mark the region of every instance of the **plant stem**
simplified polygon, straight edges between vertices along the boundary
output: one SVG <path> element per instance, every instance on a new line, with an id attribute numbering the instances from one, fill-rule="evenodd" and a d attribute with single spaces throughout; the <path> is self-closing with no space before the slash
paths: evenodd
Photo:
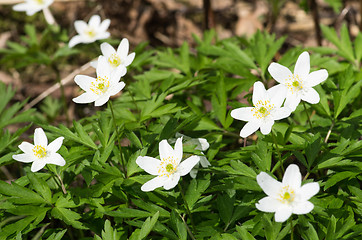
<path id="1" fill-rule="evenodd" d="M 109 108 L 110 108 L 113 121 L 114 127 L 116 130 L 118 144 L 120 152 L 120 155 L 122 167 L 125 177 L 126 178 L 128 178 L 127 174 L 126 167 L 122 154 L 121 142 L 120 141 L 119 134 L 115 118 L 112 102 L 110 101 L 108 101 Z"/>
<path id="2" fill-rule="evenodd" d="M 280 153 L 276 138 L 273 131 L 271 131 L 272 137 L 274 142 L 275 148 L 276 148 L 279 160 L 282 171 L 283 173 L 284 171 L 284 169 L 282 160 L 281 153 Z"/>
<path id="3" fill-rule="evenodd" d="M 133 93 L 131 89 L 132 88 L 129 88 L 129 92 L 128 90 L 130 97 L 131 95 L 131 98 L 135 106 L 138 117 L 139 120 L 140 118 L 140 112 L 137 104 L 133 95 Z"/>
<path id="4" fill-rule="evenodd" d="M 59 186 L 61 187 L 63 194 L 67 194 L 67 192 L 63 182 L 60 176 L 56 171 L 57 170 L 52 170 L 47 164 L 46 167 L 51 174 L 55 181 L 58 185 Z M 59 182 L 57 181 L 58 179 L 59 181 Z"/>
<path id="5" fill-rule="evenodd" d="M 332 123 L 327 133 L 326 137 L 324 141 L 324 143 L 327 143 L 333 128 L 335 124 L 335 122 L 336 121 L 332 120 Z"/>
<path id="6" fill-rule="evenodd" d="M 192 227 L 194 232 L 196 231 L 196 230 L 193 220 L 190 209 L 189 208 L 189 207 L 184 194 L 183 191 L 182 187 L 180 183 L 178 183 L 179 189 L 185 205 L 188 216 L 189 215 Z"/>
<path id="7" fill-rule="evenodd" d="M 196 240 L 196 239 L 193 234 L 186 222 L 183 216 L 179 215 L 183 222 L 185 226 L 187 231 L 189 234 L 191 238 L 191 239 Z"/>
<path id="8" fill-rule="evenodd" d="M 310 117 L 308 112 L 304 101 L 302 101 L 302 103 L 304 107 L 307 117 L 308 122 L 312 131 L 314 131 L 312 124 L 310 120 Z"/>

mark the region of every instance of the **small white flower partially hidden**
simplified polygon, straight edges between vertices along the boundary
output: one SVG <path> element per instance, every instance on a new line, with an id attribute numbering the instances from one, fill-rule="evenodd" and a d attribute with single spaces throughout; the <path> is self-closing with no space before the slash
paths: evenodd
<path id="1" fill-rule="evenodd" d="M 125 87 L 125 83 L 123 81 L 119 82 L 120 78 L 125 75 L 126 71 L 125 68 L 117 68 L 114 72 L 109 66 L 105 57 L 99 55 L 98 61 L 98 65 L 96 70 L 97 78 L 90 77 L 85 75 L 77 75 L 74 80 L 78 86 L 86 92 L 77 97 L 73 98 L 73 102 L 82 104 L 87 103 L 95 102 L 95 106 L 100 106 L 104 104 L 108 101 L 110 97 L 118 93 Z"/>
<path id="2" fill-rule="evenodd" d="M 293 112 L 296 108 L 301 100 L 305 101 L 311 104 L 315 104 L 319 102 L 320 98 L 318 93 L 313 87 L 323 82 L 328 78 L 328 74 L 327 70 L 323 69 L 310 73 L 310 57 L 308 52 L 303 52 L 298 58 L 294 70 L 294 74 L 286 67 L 277 63 L 272 62 L 268 69 L 269 72 L 273 78 L 287 89 L 287 93 L 286 97 L 285 106 L 288 106 Z"/>
<path id="3" fill-rule="evenodd" d="M 136 159 L 136 163 L 144 170 L 148 173 L 152 175 L 158 175 L 154 178 L 142 185 L 141 190 L 146 192 L 148 191 L 152 191 L 157 188 L 163 186 L 167 190 L 174 188 L 177 184 L 181 176 L 188 174 L 191 170 L 200 160 L 200 156 L 192 156 L 181 162 L 183 153 L 182 138 L 177 138 L 175 145 L 175 150 L 168 144 L 167 140 L 162 140 L 159 144 L 159 148 L 160 160 L 151 157 L 145 156 L 140 156 Z"/>
<path id="4" fill-rule="evenodd" d="M 320 188 L 318 182 L 308 183 L 301 186 L 302 178 L 298 165 L 290 164 L 286 170 L 282 182 L 277 181 L 266 173 L 262 171 L 256 178 L 259 185 L 268 196 L 260 200 L 256 205 L 257 209 L 264 212 L 275 212 L 275 222 L 284 222 L 290 217 L 292 213 L 297 214 L 306 214 L 312 211 L 315 206 L 308 200 L 318 193 Z"/>
<path id="5" fill-rule="evenodd" d="M 78 20 L 73 23 L 78 34 L 78 35 L 74 36 L 69 42 L 68 46 L 71 48 L 80 43 L 89 43 L 94 42 L 97 40 L 109 38 L 110 34 L 107 30 L 110 24 L 110 20 L 109 19 L 105 19 L 105 20 L 101 22 L 101 19 L 99 15 L 93 15 L 90 19 L 88 24 L 82 20 Z"/>
<path id="6" fill-rule="evenodd" d="M 178 138 L 181 137 L 185 140 L 184 144 L 186 145 L 190 145 L 195 146 L 195 150 L 206 151 L 209 147 L 210 146 L 208 142 L 205 138 L 192 138 L 182 134 L 178 133 L 176 133 L 176 137 Z M 193 178 L 196 178 L 198 171 L 198 170 L 200 163 L 202 167 L 205 168 L 206 168 L 212 165 L 210 163 L 207 159 L 203 152 L 200 153 L 204 156 L 199 156 L 200 158 L 200 160 L 194 167 L 190 172 L 190 176 Z"/>
<path id="7" fill-rule="evenodd" d="M 46 136 L 42 128 L 36 128 L 34 134 L 34 145 L 30 143 L 26 142 L 22 142 L 18 147 L 25 153 L 21 154 L 13 155 L 13 159 L 22 162 L 27 163 L 32 162 L 31 171 L 36 172 L 43 168 L 47 164 L 53 164 L 61 166 L 64 166 L 66 162 L 61 155 L 57 153 L 63 143 L 64 137 L 59 137 L 52 142 L 48 146 L 48 141 Z"/>
<path id="8" fill-rule="evenodd" d="M 286 95 L 286 90 L 278 85 L 266 90 L 264 86 L 261 82 L 255 82 L 254 85 L 252 100 L 254 107 L 248 107 L 238 108 L 231 111 L 231 116 L 237 120 L 248 121 L 240 131 L 240 136 L 244 138 L 250 135 L 256 131 L 260 128 L 262 134 L 266 135 L 269 134 L 273 125 L 275 120 L 279 120 L 287 117 L 291 114 L 291 110 L 287 107 L 281 107 Z"/>
<path id="9" fill-rule="evenodd" d="M 18 11 L 25 11 L 28 16 L 34 15 L 35 13 L 40 11 L 50 6 L 54 1 L 55 0 L 25 0 L 25 2 L 23 3 L 17 4 L 13 6 L 13 10 Z"/>
<path id="10" fill-rule="evenodd" d="M 123 38 L 116 51 L 111 45 L 107 43 L 103 43 L 100 45 L 101 51 L 104 57 L 106 57 L 107 61 L 107 62 L 113 70 L 117 68 L 121 68 L 121 67 L 125 68 L 131 64 L 135 57 L 135 53 L 132 53 L 128 55 L 129 49 L 129 44 L 128 39 L 124 38 Z M 95 68 L 97 68 L 98 61 L 93 61 L 95 62 L 91 62 L 91 66 Z"/>

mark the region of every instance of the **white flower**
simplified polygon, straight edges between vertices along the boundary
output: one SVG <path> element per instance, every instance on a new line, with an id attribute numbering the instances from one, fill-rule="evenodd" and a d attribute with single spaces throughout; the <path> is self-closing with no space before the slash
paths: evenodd
<path id="1" fill-rule="evenodd" d="M 135 53 L 132 53 L 128 55 L 129 49 L 129 44 L 128 39 L 124 38 L 123 38 L 116 51 L 111 45 L 107 43 L 103 43 L 100 45 L 101 51 L 104 57 L 106 57 L 108 64 L 112 67 L 110 68 L 115 69 L 119 67 L 123 67 L 125 68 L 129 65 L 131 64 L 135 57 Z M 91 64 L 94 68 L 97 68 L 98 61 L 91 62 Z"/>
<path id="2" fill-rule="evenodd" d="M 110 24 L 110 20 L 109 19 L 105 19 L 105 20 L 101 22 L 101 19 L 99 15 L 95 15 L 90 18 L 90 19 L 88 24 L 82 20 L 78 20 L 73 23 L 78 34 L 78 35 L 74 36 L 69 42 L 68 46 L 71 48 L 76 45 L 80 43 L 89 43 L 94 42 L 97 40 L 109 38 L 110 34 L 107 30 Z"/>
<path id="3" fill-rule="evenodd" d="M 34 145 L 27 142 L 22 142 L 18 147 L 25 153 L 21 154 L 13 155 L 13 159 L 18 161 L 27 163 L 32 162 L 31 171 L 36 172 L 43 168 L 47 164 L 53 164 L 61 166 L 64 166 L 66 162 L 61 155 L 57 153 L 63 143 L 64 137 L 59 137 L 52 142 L 48 146 L 48 141 L 46 136 L 42 128 L 36 128 L 34 134 Z"/>
<path id="4" fill-rule="evenodd" d="M 287 117 L 291 114 L 291 110 L 286 107 L 281 107 L 286 95 L 286 91 L 281 85 L 275 86 L 271 88 L 266 91 L 263 84 L 260 82 L 255 82 L 254 85 L 252 100 L 254 107 L 246 107 L 235 109 L 231 111 L 231 116 L 236 119 L 244 121 L 248 121 L 241 130 L 240 136 L 244 138 L 250 135 L 256 131 L 260 128 L 262 134 L 266 135 L 270 133 L 274 120 L 279 120 Z"/>
<path id="5" fill-rule="evenodd" d="M 86 92 L 73 99 L 74 102 L 79 103 L 88 103 L 95 102 L 95 106 L 100 106 L 104 104 L 108 101 L 110 97 L 116 94 L 120 91 L 125 87 L 125 83 L 123 81 L 119 82 L 120 78 L 126 74 L 125 68 L 119 68 L 114 71 L 111 69 L 105 57 L 99 55 L 98 62 L 98 66 L 96 70 L 97 74 L 97 78 L 90 77 L 85 75 L 77 75 L 74 80 L 78 86 Z"/>
<path id="6" fill-rule="evenodd" d="M 48 7 L 52 4 L 54 0 L 25 0 L 25 2 L 23 3 L 17 4 L 13 6 L 13 10 L 18 11 L 25 11 L 28 16 L 34 15 L 35 13 L 44 9 Z"/>
<path id="7" fill-rule="evenodd" d="M 277 181 L 266 173 L 262 171 L 256 178 L 259 185 L 268 196 L 260 200 L 256 205 L 257 209 L 264 212 L 275 212 L 275 222 L 284 222 L 290 217 L 292 213 L 297 214 L 306 214 L 312 211 L 314 207 L 312 203 L 308 201 L 310 198 L 318 193 L 320 188 L 318 182 L 308 183 L 301 186 L 302 177 L 298 166 L 294 164 L 290 164 L 286 170 L 282 182 Z"/>
<path id="8" fill-rule="evenodd" d="M 311 104 L 315 104 L 319 102 L 320 98 L 318 93 L 313 87 L 319 84 L 327 79 L 328 75 L 327 70 L 323 69 L 310 73 L 310 58 L 308 52 L 303 52 L 298 58 L 294 70 L 294 74 L 286 67 L 277 63 L 273 63 L 268 67 L 268 71 L 275 80 L 284 86 L 287 90 L 285 105 L 289 107 L 293 112 L 296 108 L 301 100 L 305 101 Z"/>
<path id="9" fill-rule="evenodd" d="M 136 159 L 136 163 L 144 170 L 148 173 L 152 175 L 158 175 L 154 178 L 142 185 L 141 190 L 146 192 L 151 191 L 159 187 L 163 186 L 167 190 L 174 188 L 177 184 L 181 176 L 188 174 L 195 165 L 199 162 L 200 158 L 199 156 L 192 156 L 181 162 L 182 157 L 183 153 L 182 138 L 178 138 L 175 144 L 175 150 L 168 144 L 167 140 L 162 140 L 159 144 L 159 148 L 160 160 L 151 157 L 145 156 L 140 156 Z"/>
<path id="10" fill-rule="evenodd" d="M 210 146 L 208 142 L 205 138 L 192 138 L 182 134 L 178 133 L 176 133 L 176 137 L 183 137 L 184 140 L 186 140 L 184 144 L 186 145 L 190 145 L 195 146 L 195 150 L 206 151 L 209 147 Z M 200 164 L 204 168 L 208 168 L 206 167 L 211 166 L 210 162 L 207 159 L 203 152 L 200 153 L 204 156 L 199 156 L 200 158 L 200 160 L 194 167 L 190 172 L 190 176 L 193 178 L 196 178 L 198 172 L 198 168 Z"/>

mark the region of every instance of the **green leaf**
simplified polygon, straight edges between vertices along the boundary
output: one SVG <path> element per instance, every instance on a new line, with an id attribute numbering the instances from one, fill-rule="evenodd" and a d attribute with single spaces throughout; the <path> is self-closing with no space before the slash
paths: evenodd
<path id="1" fill-rule="evenodd" d="M 35 190 L 37 192 L 50 204 L 52 203 L 52 196 L 51 191 L 47 183 L 43 179 L 38 177 L 37 174 L 31 173 L 33 172 L 29 172 L 28 171 L 27 176 L 32 186 Z"/>
<path id="2" fill-rule="evenodd" d="M 10 196 L 12 198 L 8 199 L 12 202 L 20 204 L 27 204 L 31 203 L 36 204 L 40 204 L 47 203 L 46 200 L 39 195 L 32 191 L 27 188 L 23 187 L 19 185 L 14 182 L 11 183 L 13 184 L 8 184 L 2 181 L 0 181 L 0 193 L 6 196 Z"/>
<path id="3" fill-rule="evenodd" d="M 227 225 L 228 225 L 231 219 L 234 208 L 235 197 L 235 193 L 231 196 L 228 195 L 230 194 L 222 194 L 224 195 L 219 195 L 217 199 L 217 206 L 221 220 Z"/>
<path id="4" fill-rule="evenodd" d="M 67 224 L 73 226 L 74 228 L 81 229 L 88 229 L 88 228 L 84 226 L 82 222 L 78 221 L 81 217 L 80 214 L 68 209 L 60 207 L 54 207 L 51 212 L 51 215 L 55 218 L 59 219 L 63 221 Z"/>
<path id="5" fill-rule="evenodd" d="M 334 174 L 333 176 L 329 177 L 327 181 L 325 182 L 324 189 L 325 190 L 333 186 L 337 183 L 347 178 L 349 179 L 354 177 L 359 174 L 357 173 L 356 173 L 348 171 L 345 171 Z"/>
<path id="6" fill-rule="evenodd" d="M 192 179 L 189 186 L 188 187 L 185 196 L 187 203 L 191 211 L 192 211 L 195 204 L 200 198 L 201 196 L 206 190 L 209 187 L 210 183 L 210 174 L 206 175 L 205 179 Z"/>
<path id="7" fill-rule="evenodd" d="M 66 232 L 68 230 L 66 229 L 63 230 L 59 232 L 55 233 L 54 233 L 47 238 L 46 240 L 61 240 Z"/>
<path id="8" fill-rule="evenodd" d="M 186 240 L 187 238 L 187 230 L 185 225 L 181 219 L 180 218 L 178 213 L 174 210 L 173 209 L 171 213 L 171 217 L 170 219 L 172 228 L 173 228 L 180 240 Z"/>
<path id="9" fill-rule="evenodd" d="M 139 234 L 139 239 L 143 239 L 146 238 L 153 228 L 157 221 L 159 216 L 159 212 L 156 212 L 152 217 L 152 219 L 151 220 L 149 216 L 143 224 Z"/>
<path id="10" fill-rule="evenodd" d="M 255 238 L 248 232 L 244 226 L 238 226 L 237 224 L 236 229 L 240 236 L 242 240 L 255 240 Z"/>
<path id="11" fill-rule="evenodd" d="M 246 165 L 240 161 L 231 160 L 230 163 L 231 167 L 233 167 L 240 175 L 247 176 L 252 178 L 256 178 L 257 175 L 254 170 Z"/>
<path id="12" fill-rule="evenodd" d="M 115 211 L 107 211 L 104 213 L 110 216 L 124 218 L 143 218 L 152 216 L 152 213 L 135 209 L 127 208 L 121 208 Z"/>

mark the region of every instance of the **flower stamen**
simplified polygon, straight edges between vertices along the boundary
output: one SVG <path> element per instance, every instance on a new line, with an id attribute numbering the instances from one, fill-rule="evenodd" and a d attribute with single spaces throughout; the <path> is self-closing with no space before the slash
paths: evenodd
<path id="1" fill-rule="evenodd" d="M 46 157 L 47 153 L 46 149 L 42 146 L 38 145 L 36 145 L 32 150 L 34 154 L 37 158 L 42 158 Z"/>
<path id="2" fill-rule="evenodd" d="M 97 79 L 91 83 L 91 85 L 90 90 L 99 95 L 103 94 L 108 90 L 110 83 L 107 76 L 103 78 L 101 77 L 97 77 Z"/>
<path id="3" fill-rule="evenodd" d="M 294 190 L 289 187 L 290 186 L 284 186 L 281 190 L 279 194 L 279 196 L 278 200 L 285 204 L 290 204 L 294 201 L 295 197 L 295 195 Z"/>
<path id="4" fill-rule="evenodd" d="M 118 67 L 121 63 L 121 61 L 120 57 L 116 54 L 115 53 L 111 55 L 108 59 L 109 64 L 114 68 Z"/>
<path id="5" fill-rule="evenodd" d="M 159 172 L 160 176 L 166 176 L 168 177 L 174 173 L 177 169 L 177 165 L 175 160 L 172 155 L 168 157 L 161 160 L 161 163 L 158 169 L 158 174 Z"/>
<path id="6" fill-rule="evenodd" d="M 303 84 L 302 80 L 299 76 L 298 74 L 291 74 L 293 75 L 289 75 L 287 80 L 286 81 L 286 86 L 291 90 L 292 94 L 293 94 L 302 90 L 303 88 Z"/>
<path id="7" fill-rule="evenodd" d="M 274 104 L 271 104 L 269 100 L 264 100 L 266 101 L 259 100 L 253 109 L 250 110 L 253 112 L 253 116 L 259 118 L 257 119 L 261 119 L 267 117 L 271 112 L 274 108 Z"/>

